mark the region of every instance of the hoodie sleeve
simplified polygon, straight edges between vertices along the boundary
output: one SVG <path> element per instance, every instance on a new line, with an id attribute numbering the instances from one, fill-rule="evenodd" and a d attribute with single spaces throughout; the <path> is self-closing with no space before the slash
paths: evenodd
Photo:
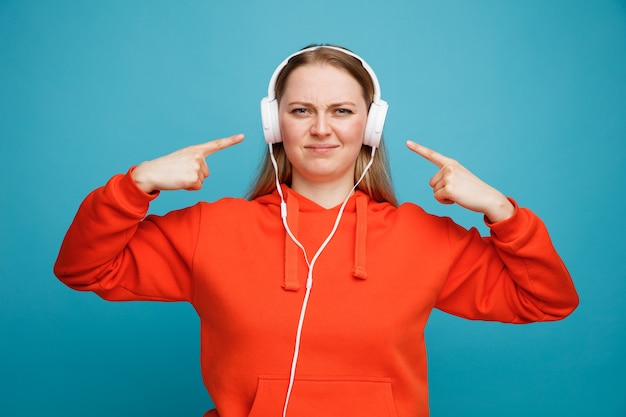
<path id="1" fill-rule="evenodd" d="M 511 218 L 498 223 L 487 223 L 491 231 L 491 237 L 481 237 L 476 229 L 466 230 L 451 222 L 448 226 L 448 235 L 451 248 L 451 268 L 436 305 L 439 309 L 464 318 L 519 323 L 559 320 L 570 314 L 578 304 L 578 296 L 569 273 L 553 245 L 543 222 L 530 210 L 518 207 L 514 200 L 515 212 Z"/>
<path id="2" fill-rule="evenodd" d="M 149 204 L 157 196 L 142 192 L 131 179 L 132 168 L 127 174 L 114 176 L 106 185 L 91 192 L 82 203 L 63 240 L 54 268 L 55 275 L 69 287 L 82 291 L 93 291 L 106 300 L 123 301 L 128 300 L 189 301 L 192 297 L 191 268 L 199 218 L 199 206 L 174 212 L 164 216 L 146 216 Z"/>

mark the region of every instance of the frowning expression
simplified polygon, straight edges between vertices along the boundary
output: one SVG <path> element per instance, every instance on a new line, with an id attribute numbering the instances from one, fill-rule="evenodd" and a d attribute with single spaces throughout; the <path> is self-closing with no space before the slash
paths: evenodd
<path id="1" fill-rule="evenodd" d="M 286 82 L 284 92 L 279 104 L 279 117 L 281 133 L 286 154 L 292 165 L 292 185 L 301 182 L 337 182 L 341 184 L 353 184 L 355 162 L 362 146 L 367 117 L 367 106 L 361 85 L 347 71 L 327 64 L 310 64 L 299 67 L 292 71 Z"/>

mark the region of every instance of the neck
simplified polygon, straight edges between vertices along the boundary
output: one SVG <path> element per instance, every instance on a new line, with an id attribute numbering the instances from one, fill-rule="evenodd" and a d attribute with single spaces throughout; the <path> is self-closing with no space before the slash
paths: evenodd
<path id="1" fill-rule="evenodd" d="M 345 181 L 339 182 L 327 182 L 313 183 L 300 179 L 294 175 L 291 186 L 294 191 L 328 210 L 342 204 L 351 192 L 354 184 Z"/>

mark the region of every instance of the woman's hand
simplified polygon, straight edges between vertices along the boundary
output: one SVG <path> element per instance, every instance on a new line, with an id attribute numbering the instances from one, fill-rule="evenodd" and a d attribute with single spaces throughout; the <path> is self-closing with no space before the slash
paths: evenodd
<path id="1" fill-rule="evenodd" d="M 146 193 L 150 193 L 162 190 L 197 190 L 201 189 L 203 182 L 209 175 L 209 169 L 205 159 L 210 155 L 223 149 L 241 142 L 245 135 L 239 134 L 184 148 L 162 157 L 141 163 L 132 172 L 132 176 L 138 187 Z"/>
<path id="2" fill-rule="evenodd" d="M 482 213 L 493 223 L 507 219 L 513 215 L 514 209 L 513 205 L 501 192 L 485 183 L 456 161 L 412 141 L 407 141 L 406 145 L 412 151 L 436 165 L 440 169 L 431 179 L 429 184 L 433 188 L 435 199 L 443 204 L 457 204 L 467 209 Z"/>

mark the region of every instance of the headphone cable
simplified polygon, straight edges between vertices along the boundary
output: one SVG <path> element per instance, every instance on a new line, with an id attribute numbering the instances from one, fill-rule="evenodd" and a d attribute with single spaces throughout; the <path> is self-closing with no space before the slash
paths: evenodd
<path id="1" fill-rule="evenodd" d="M 372 147 L 371 157 L 359 179 L 350 191 L 341 206 L 333 227 L 330 233 L 318 249 L 311 261 L 309 261 L 306 251 L 303 245 L 293 234 L 289 227 L 287 220 L 287 208 L 279 180 L 277 163 L 273 153 L 273 147 L 271 143 L 269 145 L 270 158 L 275 172 L 275 180 L 277 189 L 281 202 L 281 217 L 283 225 L 287 233 L 295 244 L 302 250 L 308 269 L 306 285 L 306 290 L 302 305 L 296 334 L 296 338 L 292 360 L 288 387 L 282 416 L 286 417 L 287 410 L 294 383 L 297 364 L 299 355 L 301 338 L 305 315 L 309 299 L 313 281 L 313 268 L 317 260 L 334 235 L 338 227 L 346 205 L 353 193 L 364 178 L 367 172 L 373 163 L 376 147 Z"/>

